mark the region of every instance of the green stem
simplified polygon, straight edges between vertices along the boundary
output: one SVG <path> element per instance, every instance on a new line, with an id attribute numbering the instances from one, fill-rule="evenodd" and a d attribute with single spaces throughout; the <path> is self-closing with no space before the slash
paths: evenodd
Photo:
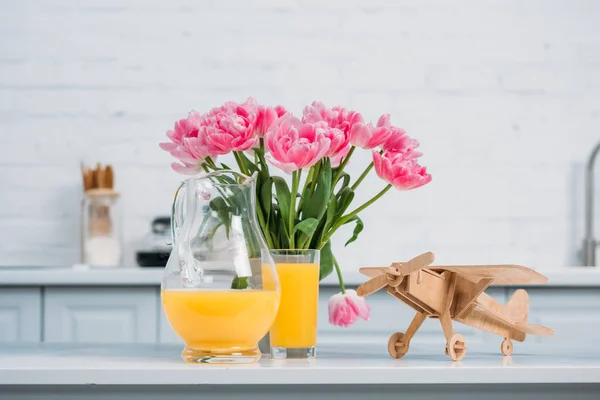
<path id="1" fill-rule="evenodd" d="M 265 239 L 269 248 L 272 249 L 274 248 L 273 243 L 271 236 L 271 233 L 269 232 L 261 207 L 262 207 L 261 203 L 256 205 L 257 209 L 257 214 L 260 226 L 261 226 Z M 258 203 L 258 198 L 257 201 Z"/>
<path id="2" fill-rule="evenodd" d="M 333 226 L 329 232 L 322 241 L 322 243 L 326 243 L 331 237 L 335 232 L 338 229 L 347 222 L 353 217 L 365 209 L 376 201 L 384 195 L 388 191 L 393 187 L 390 183 L 381 191 L 371 199 L 353 211 L 346 215 L 341 217 Z"/>
<path id="3" fill-rule="evenodd" d="M 295 248 L 295 236 L 293 232 L 294 223 L 295 219 L 296 201 L 296 197 L 298 190 L 301 173 L 301 169 L 296 171 L 292 172 L 292 186 L 290 202 L 289 219 L 288 223 L 289 231 L 289 236 L 290 248 L 293 249 Z"/>
<path id="4" fill-rule="evenodd" d="M 351 188 L 354 192 L 356 189 L 369 173 L 373 167 L 374 165 L 374 163 L 372 161 L 369 165 L 363 172 L 359 177 L 358 179 L 351 187 Z"/>
<path id="5" fill-rule="evenodd" d="M 337 277 L 338 275 L 338 281 L 340 286 L 341 292 L 343 295 L 345 292 L 345 286 L 343 280 L 341 271 L 338 263 L 336 258 L 333 255 L 334 268 L 335 266 Z"/>
<path id="6" fill-rule="evenodd" d="M 250 176 L 249 172 L 248 171 L 242 158 L 234 151 L 234 153 L 233 151 L 234 157 L 237 163 L 239 168 L 240 168 L 240 172 L 248 176 Z"/>
<path id="7" fill-rule="evenodd" d="M 315 190 L 318 177 L 320 173 L 321 165 L 321 161 L 319 162 L 313 166 L 314 170 L 313 177 L 316 178 L 312 180 L 311 185 L 311 186 L 308 198 L 311 198 Z"/>
<path id="8" fill-rule="evenodd" d="M 206 163 L 216 169 L 217 168 L 218 168 L 210 156 L 207 156 L 205 159 Z"/>
<path id="9" fill-rule="evenodd" d="M 336 174 L 332 182 L 331 189 L 331 193 L 333 193 L 336 185 L 340 178 L 342 174 L 344 169 L 356 148 L 355 146 L 352 146 L 346 157 L 344 157 L 344 158 L 339 166 Z"/>

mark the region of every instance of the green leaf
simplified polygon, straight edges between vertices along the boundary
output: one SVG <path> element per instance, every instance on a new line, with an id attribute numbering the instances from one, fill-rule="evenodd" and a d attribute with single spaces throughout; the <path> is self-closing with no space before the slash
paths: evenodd
<path id="1" fill-rule="evenodd" d="M 329 240 L 323 247 L 320 252 L 320 271 L 319 280 L 323 279 L 332 273 L 333 269 L 333 254 L 331 250 L 331 243 Z"/>
<path id="2" fill-rule="evenodd" d="M 356 220 L 356 224 L 353 233 L 352 237 L 345 243 L 345 247 L 346 246 L 351 243 L 357 239 L 359 234 L 361 233 L 364 228 L 364 224 L 362 220 L 357 216 L 354 216 L 349 220 L 345 223 L 349 223 Z"/>
<path id="3" fill-rule="evenodd" d="M 313 218 L 320 220 L 325 213 L 330 196 L 332 180 L 332 171 L 329 159 L 325 158 L 321 166 L 318 176 L 312 178 L 317 180 L 316 187 L 312 196 L 304 201 L 302 209 L 302 215 L 306 218 Z"/>
<path id="4" fill-rule="evenodd" d="M 295 232 L 299 231 L 307 235 L 312 235 L 315 231 L 319 223 L 318 219 L 313 218 L 309 218 L 300 222 L 294 226 L 292 234 L 293 233 L 297 233 Z"/>
<path id="5" fill-rule="evenodd" d="M 227 165 L 223 163 L 221 163 L 222 168 L 228 170 L 232 170 L 232 168 Z"/>
<path id="6" fill-rule="evenodd" d="M 319 224 L 319 221 L 313 218 L 308 218 L 298 223 L 293 229 L 293 235 L 298 231 L 302 232 L 298 237 L 297 242 L 297 248 L 304 248 L 307 243 L 312 237 L 316 230 Z"/>
<path id="7" fill-rule="evenodd" d="M 331 196 L 328 203 L 327 207 L 325 220 L 322 220 L 322 222 L 318 228 L 318 231 L 316 236 L 318 239 L 318 243 L 320 243 L 323 237 L 324 233 L 330 229 L 333 224 L 335 214 L 336 210 L 337 200 L 336 196 Z"/>
<path id="8" fill-rule="evenodd" d="M 342 181 L 342 185 L 340 189 L 341 190 L 346 187 L 349 186 L 350 180 L 350 176 L 348 173 L 344 172 L 343 172 L 340 178 Z"/>
<path id="9" fill-rule="evenodd" d="M 248 170 L 251 174 L 255 172 L 259 171 L 259 168 L 246 156 L 244 152 L 240 151 L 236 153 L 240 159 L 241 159 L 244 165 Z"/>
<path id="10" fill-rule="evenodd" d="M 344 187 L 337 195 L 338 200 L 335 215 L 337 217 L 341 217 L 346 210 L 354 199 L 354 191 L 349 187 Z"/>
<path id="11" fill-rule="evenodd" d="M 272 200 L 273 200 L 272 195 L 272 190 L 273 180 L 269 177 L 268 179 L 261 183 L 260 192 L 258 198 L 259 202 L 259 206 L 261 206 L 265 217 L 267 225 L 268 224 L 270 216 Z"/>
<path id="12" fill-rule="evenodd" d="M 233 279 L 231 285 L 231 289 L 244 289 L 248 288 L 248 277 L 241 277 L 241 278 L 236 275 Z"/>
<path id="13" fill-rule="evenodd" d="M 226 230 L 226 234 L 229 239 L 229 235 L 231 224 L 231 213 L 229 207 L 225 201 L 222 197 L 217 197 L 210 201 L 209 205 L 212 210 L 216 212 L 219 218 L 224 225 Z"/>
<path id="14" fill-rule="evenodd" d="M 224 184 L 236 184 L 237 182 L 232 177 L 225 175 L 220 175 L 215 177 L 219 183 Z"/>
<path id="15" fill-rule="evenodd" d="M 291 197 L 290 191 L 286 182 L 283 178 L 274 176 L 270 179 L 272 179 L 275 186 L 281 219 L 282 219 L 283 226 L 285 229 L 286 223 L 289 219 L 289 211 L 290 207 Z"/>
<path id="16" fill-rule="evenodd" d="M 278 213 L 278 208 L 277 204 L 273 204 L 271 210 L 271 214 L 269 218 L 268 226 L 271 236 L 273 243 L 274 248 L 281 248 L 279 236 L 279 227 L 281 222 L 279 218 L 277 217 Z"/>

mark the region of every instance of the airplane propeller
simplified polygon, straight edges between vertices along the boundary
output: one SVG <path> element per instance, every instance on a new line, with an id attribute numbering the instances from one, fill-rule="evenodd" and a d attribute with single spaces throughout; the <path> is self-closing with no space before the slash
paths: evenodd
<path id="1" fill-rule="evenodd" d="M 434 261 L 434 257 L 433 253 L 429 252 L 420 255 L 404 263 L 393 263 L 390 267 L 384 268 L 375 268 L 379 274 L 373 277 L 369 280 L 358 287 L 357 292 L 358 296 L 367 296 L 381 289 L 389 284 L 393 284 L 393 286 L 398 286 L 403 279 L 403 277 L 428 266 Z M 373 270 L 373 268 L 362 268 L 360 272 L 369 272 Z"/>
<path id="2" fill-rule="evenodd" d="M 434 262 L 435 258 L 433 252 L 428 252 L 420 255 L 404 263 L 400 263 L 399 268 L 398 268 L 400 272 L 403 276 L 410 275 L 410 274 L 428 266 Z"/>

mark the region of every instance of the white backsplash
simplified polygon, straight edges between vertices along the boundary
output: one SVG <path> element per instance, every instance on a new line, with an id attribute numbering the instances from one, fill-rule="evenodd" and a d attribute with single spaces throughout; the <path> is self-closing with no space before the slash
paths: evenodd
<path id="1" fill-rule="evenodd" d="M 358 242 L 342 251 L 348 232 L 339 234 L 335 246 L 341 266 L 350 269 L 402 260 L 431 249 L 441 263 L 513 263 L 549 268 L 575 264 L 583 233 L 583 167 L 589 150 L 600 138 L 600 2 L 591 1 L 394 1 L 370 0 L 302 1 L 265 0 L 258 2 L 211 0 L 96 1 L 48 0 L 1 2 L 0 11 L 0 265 L 63 265 L 78 262 L 79 246 L 80 161 L 112 163 L 116 170 L 116 186 L 122 193 L 128 264 L 133 264 L 133 243 L 148 231 L 153 215 L 167 214 L 179 177 L 169 169 L 171 158 L 157 147 L 175 120 L 194 108 L 202 111 L 229 99 L 243 100 L 250 94 L 267 104 L 283 104 L 297 113 L 312 100 L 343 104 L 375 119 L 385 111 L 419 141 L 434 182 L 414 192 L 393 192 L 362 215 L 366 227 Z M 365 200 L 383 185 L 373 174 L 362 186 L 356 198 Z M 350 172 L 359 173 L 371 156 L 363 151 L 351 161 Z"/>

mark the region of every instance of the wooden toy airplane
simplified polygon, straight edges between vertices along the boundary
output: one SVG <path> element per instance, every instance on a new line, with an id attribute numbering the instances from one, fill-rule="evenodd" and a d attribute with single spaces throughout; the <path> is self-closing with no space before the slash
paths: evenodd
<path id="1" fill-rule="evenodd" d="M 402 263 L 394 263 L 388 267 L 377 267 L 361 268 L 360 272 L 371 279 L 359 286 L 357 291 L 359 296 L 366 296 L 386 287 L 386 292 L 402 301 L 418 312 L 405 333 L 397 332 L 390 337 L 388 344 L 388 351 L 393 358 L 400 358 L 408 352 L 411 339 L 427 317 L 432 318 L 439 318 L 446 340 L 446 354 L 454 361 L 462 360 L 466 353 L 466 342 L 462 335 L 454 333 L 452 320 L 505 337 L 501 345 L 501 353 L 507 356 L 513 352 L 512 339 L 520 342 L 524 341 L 527 334 L 550 336 L 554 334 L 553 330 L 542 326 L 527 324 L 529 301 L 527 292 L 521 289 L 516 291 L 506 304 L 502 305 L 484 292 L 490 284 L 542 284 L 548 282 L 546 277 L 528 268 L 514 265 L 464 266 L 430 266 L 434 260 L 434 253 L 428 252 Z"/>

